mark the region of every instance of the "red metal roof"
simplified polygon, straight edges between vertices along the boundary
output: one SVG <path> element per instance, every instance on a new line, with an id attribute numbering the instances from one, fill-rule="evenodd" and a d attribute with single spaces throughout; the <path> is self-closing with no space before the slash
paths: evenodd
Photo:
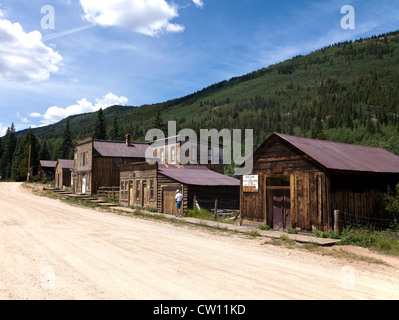
<path id="1" fill-rule="evenodd" d="M 108 141 L 94 140 L 93 144 L 94 152 L 94 156 L 112 157 L 129 158 L 145 158 L 145 153 L 149 145 L 146 143 L 139 143 L 131 142 L 129 148 L 125 142 L 118 142 Z"/>
<path id="2" fill-rule="evenodd" d="M 70 160 L 60 159 L 58 161 L 61 167 L 61 168 L 66 169 L 73 169 L 74 167 L 74 160 Z"/>
<path id="3" fill-rule="evenodd" d="M 158 169 L 160 173 L 181 183 L 190 185 L 209 186 L 240 186 L 240 180 L 215 172 L 204 166 L 189 166 L 167 165 L 159 165 Z"/>
<path id="4" fill-rule="evenodd" d="M 275 133 L 275 135 L 288 142 L 309 156 L 328 169 L 337 170 L 379 173 L 399 173 L 399 156 L 380 148 L 347 144 L 299 137 L 292 136 L 283 134 Z"/>

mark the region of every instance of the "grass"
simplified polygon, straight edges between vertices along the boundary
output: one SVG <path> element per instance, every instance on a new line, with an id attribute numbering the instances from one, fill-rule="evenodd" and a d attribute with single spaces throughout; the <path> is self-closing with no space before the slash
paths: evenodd
<path id="1" fill-rule="evenodd" d="M 228 218 L 222 216 L 218 216 L 217 219 L 218 220 L 215 220 L 215 218 L 211 212 L 205 209 L 200 209 L 195 208 L 194 210 L 188 210 L 188 211 L 185 215 L 185 217 L 189 217 L 196 218 L 204 220 L 208 220 L 223 223 L 233 224 L 231 220 Z"/>
<path id="2" fill-rule="evenodd" d="M 338 244 L 345 245 L 353 245 L 371 249 L 380 253 L 382 253 L 395 256 L 399 256 L 399 241 L 398 234 L 385 231 L 380 231 L 360 229 L 348 229 L 350 228 L 344 230 L 340 238 L 341 240 Z"/>
<path id="3" fill-rule="evenodd" d="M 367 248 L 375 251 L 381 253 L 395 256 L 399 256 L 399 237 L 396 233 L 385 231 L 379 231 L 367 229 L 361 229 L 347 228 L 340 235 L 333 231 L 325 232 L 319 231 L 315 231 L 314 235 L 321 238 L 325 238 L 340 239 L 337 245 L 352 245 Z"/>

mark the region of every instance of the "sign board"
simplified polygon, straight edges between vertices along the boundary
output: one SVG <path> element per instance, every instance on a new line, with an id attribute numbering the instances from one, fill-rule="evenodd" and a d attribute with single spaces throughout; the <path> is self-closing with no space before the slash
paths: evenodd
<path id="1" fill-rule="evenodd" d="M 244 175 L 243 178 L 243 192 L 258 192 L 259 188 L 259 176 L 257 175 Z"/>

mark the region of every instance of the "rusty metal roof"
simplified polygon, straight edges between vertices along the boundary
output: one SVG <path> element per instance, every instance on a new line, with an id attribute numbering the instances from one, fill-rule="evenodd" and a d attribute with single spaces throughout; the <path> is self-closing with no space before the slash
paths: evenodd
<path id="1" fill-rule="evenodd" d="M 55 168 L 55 167 L 57 163 L 56 161 L 40 160 L 40 164 L 42 168 L 47 167 L 51 168 Z"/>
<path id="2" fill-rule="evenodd" d="M 271 136 L 275 135 L 286 141 L 309 156 L 328 169 L 337 170 L 376 173 L 399 173 L 399 156 L 380 148 L 347 144 L 292 136 L 278 133 L 275 133 Z"/>
<path id="3" fill-rule="evenodd" d="M 61 168 L 66 169 L 73 169 L 74 167 L 74 160 L 71 160 L 59 159 L 58 162 L 60 164 Z"/>
<path id="4" fill-rule="evenodd" d="M 181 183 L 189 185 L 208 186 L 240 186 L 240 180 L 215 172 L 211 170 L 205 166 L 190 166 L 168 165 L 159 165 L 158 169 L 160 173 Z"/>
<path id="5" fill-rule="evenodd" d="M 131 142 L 129 148 L 125 142 L 119 142 L 98 140 L 94 140 L 93 143 L 94 152 L 94 156 L 112 157 L 125 158 L 145 158 L 145 154 L 149 144 L 145 143 L 141 143 Z"/>

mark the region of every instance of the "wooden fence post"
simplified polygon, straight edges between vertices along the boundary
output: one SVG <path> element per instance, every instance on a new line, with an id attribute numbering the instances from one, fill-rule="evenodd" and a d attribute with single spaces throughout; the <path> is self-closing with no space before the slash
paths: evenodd
<path id="1" fill-rule="evenodd" d="M 193 210 L 197 209 L 196 208 L 196 195 L 194 195 L 193 202 Z"/>
<path id="2" fill-rule="evenodd" d="M 341 232 L 340 228 L 340 224 L 341 212 L 338 210 L 334 210 L 334 229 L 335 233 L 340 234 Z"/>
<path id="3" fill-rule="evenodd" d="M 215 209 L 214 213 L 215 217 L 215 220 L 217 220 L 217 211 L 218 201 L 219 200 L 215 199 Z"/>

